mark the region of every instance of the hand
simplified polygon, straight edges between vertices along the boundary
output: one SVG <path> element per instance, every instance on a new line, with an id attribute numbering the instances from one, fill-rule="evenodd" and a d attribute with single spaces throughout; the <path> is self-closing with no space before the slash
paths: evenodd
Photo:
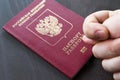
<path id="1" fill-rule="evenodd" d="M 103 68 L 106 70 L 114 73 L 113 76 L 114 79 L 116 80 L 120 80 L 120 10 L 111 11 L 107 10 L 103 10 L 105 11 L 99 11 L 92 14 L 87 17 L 86 18 L 83 25 L 83 29 L 85 36 L 83 37 L 83 41 L 87 43 L 92 44 L 94 45 L 92 49 L 94 56 L 97 58 L 103 59 L 102 64 Z"/>

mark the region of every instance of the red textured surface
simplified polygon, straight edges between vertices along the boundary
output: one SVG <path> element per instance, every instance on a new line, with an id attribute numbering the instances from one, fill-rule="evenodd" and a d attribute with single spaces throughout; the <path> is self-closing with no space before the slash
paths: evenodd
<path id="1" fill-rule="evenodd" d="M 91 56 L 92 54 L 91 50 L 91 46 L 86 44 L 82 41 L 77 46 L 70 54 L 71 55 L 68 55 L 62 50 L 64 46 L 66 46 L 68 43 L 78 32 L 82 34 L 82 24 L 84 20 L 83 18 L 73 12 L 62 6 L 58 3 L 53 0 L 52 1 L 48 0 L 46 0 L 45 7 L 43 8 L 39 11 L 21 26 L 18 26 L 18 25 L 14 28 L 11 26 L 13 25 L 22 17 L 26 14 L 42 0 L 36 0 L 30 5 L 22 11 L 11 20 L 3 27 L 4 29 L 5 30 L 16 38 L 23 43 L 28 47 L 47 61 L 55 67 L 66 75 L 71 78 L 73 78 L 75 75 L 83 66 L 88 60 Z M 59 22 L 63 24 L 62 33 L 57 36 L 50 38 L 50 37 L 39 34 L 34 29 L 39 20 L 39 19 L 43 19 L 45 16 L 49 16 L 50 15 L 54 16 L 58 18 Z M 84 53 L 81 53 L 80 50 L 84 45 L 87 49 L 88 50 Z"/>

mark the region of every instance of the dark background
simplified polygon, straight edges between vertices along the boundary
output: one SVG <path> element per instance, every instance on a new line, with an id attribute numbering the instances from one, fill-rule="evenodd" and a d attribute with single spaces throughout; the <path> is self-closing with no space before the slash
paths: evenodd
<path id="1" fill-rule="evenodd" d="M 7 22 L 20 11 L 33 1 L 34 0 L 0 0 L 0 80 L 70 80 L 60 72 L 53 67 L 40 57 L 33 52 L 18 41 L 7 33 L 2 29 L 2 26 Z M 112 10 L 120 8 L 120 0 L 56 0 L 59 2 L 63 5 L 72 10 L 78 14 L 84 17 L 85 17 L 91 13 L 99 10 L 108 9 Z M 101 65 L 101 60 L 97 59 L 96 60 L 93 56 L 78 74 L 77 74 L 73 80 L 113 80 L 112 78 L 112 74 L 108 72 L 104 71 Z"/>

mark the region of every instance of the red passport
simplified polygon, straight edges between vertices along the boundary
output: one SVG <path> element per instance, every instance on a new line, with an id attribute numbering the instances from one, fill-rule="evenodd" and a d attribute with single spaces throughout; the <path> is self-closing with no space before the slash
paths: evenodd
<path id="1" fill-rule="evenodd" d="M 80 16 L 76 14 L 70 10 L 64 7 L 57 2 L 53 0 L 34 0 L 31 4 L 17 15 L 10 20 L 3 28 L 3 29 L 9 33 L 17 39 L 23 43 L 28 47 L 33 50 L 33 51 L 55 67 L 66 75 L 71 78 L 73 78 L 77 72 L 81 69 L 91 56 L 92 55 L 91 48 L 93 46 L 85 44 L 82 40 L 83 31 L 82 30 L 82 26 L 84 19 Z"/>

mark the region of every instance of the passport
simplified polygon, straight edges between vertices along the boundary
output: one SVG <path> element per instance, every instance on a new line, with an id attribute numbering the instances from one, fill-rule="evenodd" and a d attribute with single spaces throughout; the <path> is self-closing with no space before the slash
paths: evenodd
<path id="1" fill-rule="evenodd" d="M 84 18 L 70 10 L 63 6 L 59 3 L 53 0 L 34 0 L 31 4 L 15 16 L 7 23 L 3 26 L 3 29 L 13 36 L 22 43 L 28 47 L 32 50 L 38 55 L 45 60 L 50 64 L 63 73 L 70 78 L 73 78 L 77 73 L 86 63 L 90 58 L 92 54 L 91 47 L 93 46 L 84 43 L 82 40 L 82 36 L 84 35 L 82 29 Z"/>

